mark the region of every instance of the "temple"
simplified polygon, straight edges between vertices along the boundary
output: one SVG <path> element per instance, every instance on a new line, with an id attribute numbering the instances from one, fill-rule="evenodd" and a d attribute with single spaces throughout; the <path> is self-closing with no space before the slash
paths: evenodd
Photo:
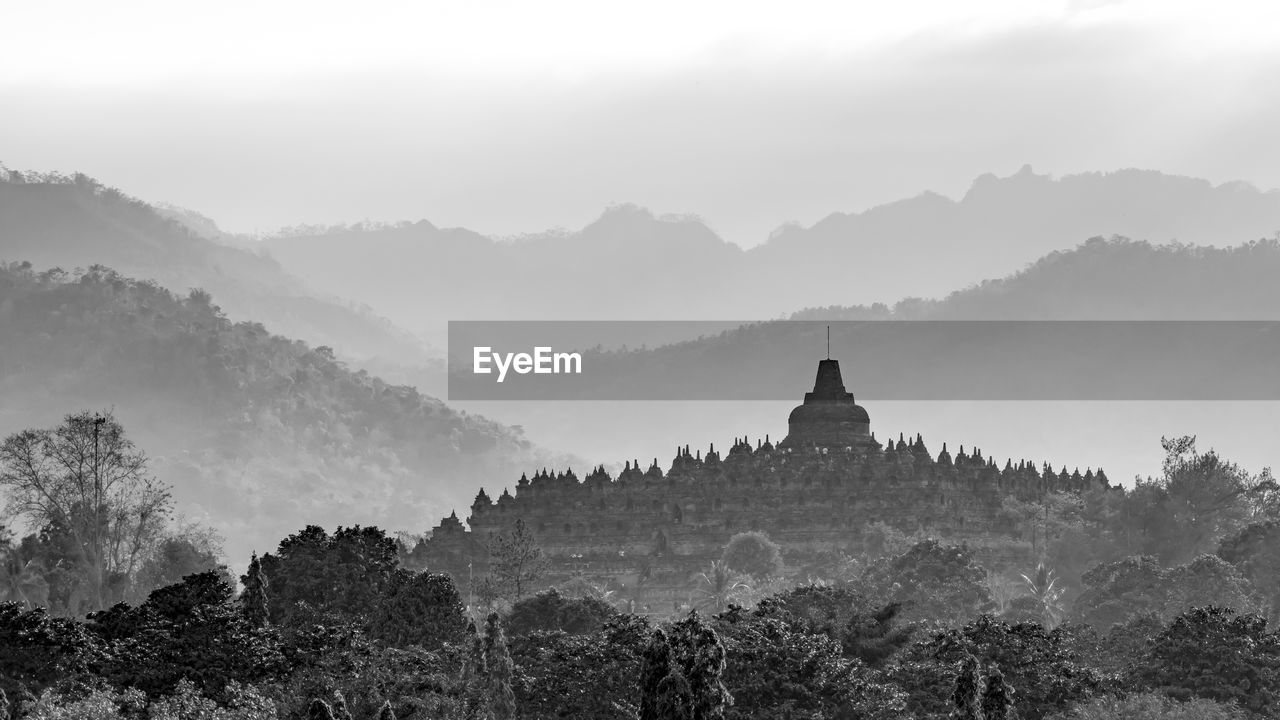
<path id="1" fill-rule="evenodd" d="M 881 521 L 907 534 L 921 532 L 953 542 L 967 542 L 981 553 L 1011 552 L 1018 529 L 1000 512 L 1006 496 L 1031 500 L 1052 492 L 1081 493 L 1111 488 L 1104 472 L 1070 472 L 1008 459 L 1002 467 L 979 449 L 931 452 L 919 434 L 879 443 L 871 429 L 868 413 L 845 388 L 837 360 L 821 360 L 813 388 L 790 414 L 788 435 L 780 443 L 736 437 L 723 456 L 713 445 L 704 453 L 680 446 L 665 471 L 657 463 L 627 462 L 616 478 L 599 466 L 580 478 L 571 470 L 522 475 L 511 492 L 504 488 L 495 501 L 481 488 L 464 526 L 456 512 L 443 520 L 414 554 L 429 569 L 453 573 L 460 586 L 488 572 L 490 538 L 523 519 L 553 563 L 548 584 L 579 573 L 598 585 L 644 590 L 646 603 L 678 604 L 735 533 L 759 529 L 781 545 L 789 567 L 813 566 L 834 552 L 859 553 L 868 526 Z M 1027 558 L 987 558 L 996 562 L 1024 563 Z"/>
<path id="2" fill-rule="evenodd" d="M 789 434 L 779 445 L 780 448 L 863 449 L 878 445 L 871 436 L 869 415 L 863 407 L 857 405 L 852 394 L 847 392 L 842 379 L 838 361 L 828 359 L 820 361 L 813 391 L 805 394 L 803 403 L 792 411 L 788 420 Z"/>

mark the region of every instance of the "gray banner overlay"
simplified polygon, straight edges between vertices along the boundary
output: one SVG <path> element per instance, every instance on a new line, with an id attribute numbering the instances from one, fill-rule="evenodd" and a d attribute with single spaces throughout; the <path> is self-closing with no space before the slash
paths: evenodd
<path id="1" fill-rule="evenodd" d="M 1280 400 L 1280 321 L 767 321 L 453 321 L 449 323 L 449 400 L 798 400 L 812 386 L 818 361 L 829 356 L 840 362 L 845 386 L 859 400 L 999 400 Z"/>

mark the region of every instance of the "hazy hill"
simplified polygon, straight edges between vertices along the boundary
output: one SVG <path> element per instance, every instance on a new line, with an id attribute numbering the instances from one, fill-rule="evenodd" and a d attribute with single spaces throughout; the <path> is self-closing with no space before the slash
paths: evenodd
<path id="1" fill-rule="evenodd" d="M 512 241 L 487 238 L 465 230 L 437 228 L 429 223 L 295 231 L 265 242 L 268 251 L 289 270 L 342 295 L 360 298 L 405 326 L 439 336 L 447 319 L 766 319 L 803 307 L 896 301 L 905 297 L 940 297 L 954 289 L 1011 273 L 1053 251 L 1071 248 L 1089 237 L 1119 235 L 1160 243 L 1175 241 L 1206 245 L 1229 245 L 1271 236 L 1280 231 L 1280 192 L 1263 192 L 1241 183 L 1214 186 L 1206 181 L 1135 170 L 1051 178 L 1025 170 L 1007 178 L 983 175 L 959 201 L 928 193 L 858 213 L 836 213 L 809 228 L 785 225 L 763 244 L 744 251 L 693 218 L 661 218 L 633 206 L 614 207 L 581 231 L 542 234 Z"/>
<path id="2" fill-rule="evenodd" d="M 231 318 L 262 322 L 273 331 L 334 348 L 340 355 L 357 358 L 382 357 L 402 362 L 423 362 L 427 356 L 422 342 L 363 307 L 315 293 L 303 282 L 283 270 L 276 261 L 247 247 L 247 241 L 224 234 L 212 220 L 180 208 L 150 206 L 82 175 L 70 176 L 0 173 L 0 260 L 32 262 L 38 268 L 60 267 L 68 271 L 97 264 L 107 265 L 129 276 L 150 279 L 181 293 L 199 287 L 215 295 Z"/>
<path id="3" fill-rule="evenodd" d="M 254 547 L 261 550 L 305 524 L 367 523 L 423 531 L 454 506 L 465 512 L 478 484 L 507 478 L 549 461 L 515 429 L 455 410 L 408 387 L 390 385 L 364 372 L 353 372 L 327 350 L 269 333 L 261 324 L 226 320 L 206 293 L 176 296 L 152 283 L 128 279 L 100 266 L 73 277 L 13 263 L 0 269 L 0 434 L 57 423 L 63 414 L 81 409 L 112 407 L 140 446 L 154 457 L 153 472 L 174 486 L 181 509 L 224 530 L 232 557 L 243 558 Z"/>
<path id="4" fill-rule="evenodd" d="M 893 304 L 843 305 L 806 309 L 790 316 L 798 320 L 890 319 L 899 320 L 954 319 L 977 320 L 1024 319 L 1051 320 L 1083 319 L 1102 320 L 1280 320 L 1280 241 L 1260 240 L 1227 247 L 1211 247 L 1177 243 L 1157 244 L 1120 237 L 1107 239 L 1095 237 L 1070 250 L 1054 251 L 1007 277 L 984 281 L 935 300 L 909 298 Z"/>
<path id="5" fill-rule="evenodd" d="M 625 205 L 612 208 L 581 231 L 548 233 L 511 240 L 492 239 L 464 229 L 438 228 L 426 221 L 388 226 L 364 226 L 295 230 L 264 242 L 266 249 L 288 269 L 318 285 L 360 299 L 407 327 L 439 339 L 447 319 L 680 318 L 722 306 L 714 289 L 722 283 L 745 254 L 738 247 L 719 238 L 696 218 L 656 217 L 645 209 Z"/>
<path id="6" fill-rule="evenodd" d="M 782 230 L 754 253 L 759 261 L 779 274 L 808 276 L 814 289 L 803 305 L 887 301 L 909 296 L 938 297 L 955 288 L 1005 275 L 1053 251 L 1070 248 L 1090 237 L 1115 235 L 1159 243 L 1177 242 L 1221 247 L 1280 234 L 1280 191 L 1262 192 L 1242 182 L 1212 186 L 1208 181 L 1138 170 L 1072 175 L 1056 179 L 1024 169 L 1005 179 L 988 174 L 978 178 L 958 202 L 931 193 L 854 214 L 835 213 L 810 228 Z"/>

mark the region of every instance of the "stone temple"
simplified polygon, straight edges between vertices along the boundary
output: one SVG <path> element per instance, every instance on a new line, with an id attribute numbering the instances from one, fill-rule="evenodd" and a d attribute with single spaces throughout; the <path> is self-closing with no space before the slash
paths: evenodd
<path id="1" fill-rule="evenodd" d="M 924 532 L 951 542 L 969 542 L 981 556 L 992 537 L 1010 537 L 1017 529 L 999 512 L 1006 496 L 1032 500 L 1050 492 L 1081 493 L 1111 488 L 1103 472 L 1058 472 L 1023 461 L 1000 465 L 977 449 L 931 452 L 920 435 L 879 442 L 871 430 L 869 414 L 844 387 L 838 360 L 820 360 L 814 387 L 790 414 L 788 435 L 780 443 L 737 438 L 723 455 L 712 446 L 705 454 L 681 447 L 664 472 L 655 458 L 647 468 L 629 461 L 615 478 L 599 466 L 580 479 L 572 470 L 521 475 L 512 492 L 505 488 L 495 500 L 482 488 L 473 502 L 465 526 L 455 512 L 441 522 L 413 555 L 429 569 L 451 573 L 462 589 L 488 572 L 490 537 L 508 531 L 522 518 L 553 563 L 545 582 L 557 584 L 578 573 L 593 583 L 631 589 L 643 585 L 646 603 L 669 607 L 686 599 L 698 573 L 705 572 L 735 533 L 759 529 L 780 545 L 790 568 L 817 562 L 835 552 L 859 552 L 867 526 L 880 521 L 906 533 Z M 1023 564 L 1027 558 L 1002 558 Z"/>

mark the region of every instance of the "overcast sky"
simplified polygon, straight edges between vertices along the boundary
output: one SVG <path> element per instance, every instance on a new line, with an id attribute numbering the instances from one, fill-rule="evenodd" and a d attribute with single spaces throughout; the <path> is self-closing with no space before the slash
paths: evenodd
<path id="1" fill-rule="evenodd" d="M 295 223 L 419 219 L 501 235 L 584 225 L 611 203 L 634 202 L 664 213 L 696 213 L 732 242 L 754 245 L 785 221 L 813 222 L 833 211 L 853 211 L 929 189 L 958 198 L 980 173 L 1013 174 L 1024 162 L 1052 175 L 1133 167 L 1280 188 L 1280 3 L 1142 1 L 820 2 L 530 2 L 120 2 L 49 0 L 4 6 L 5 60 L 0 63 L 0 162 L 17 169 L 82 171 L 145 199 L 171 202 L 204 212 L 232 231 L 266 231 Z"/>

